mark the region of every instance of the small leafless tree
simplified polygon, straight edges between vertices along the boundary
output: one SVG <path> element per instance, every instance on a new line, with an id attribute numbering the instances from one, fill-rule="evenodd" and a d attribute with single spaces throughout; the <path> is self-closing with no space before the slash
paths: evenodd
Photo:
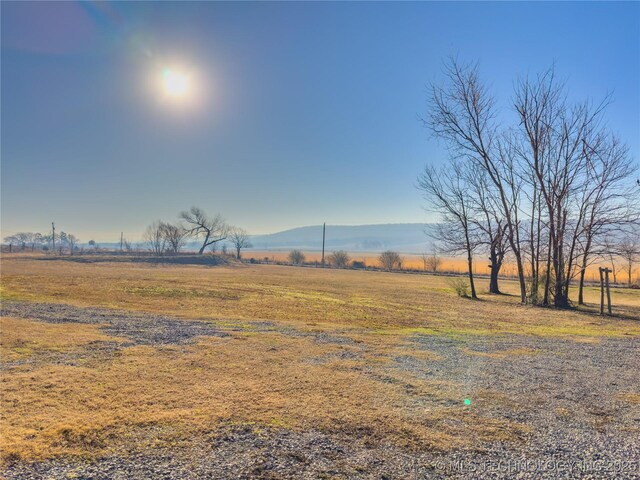
<path id="1" fill-rule="evenodd" d="M 428 166 L 418 179 L 418 187 L 422 192 L 427 203 L 426 209 L 439 215 L 440 223 L 436 225 L 432 234 L 435 240 L 442 244 L 441 248 L 451 253 L 455 254 L 464 252 L 467 257 L 468 274 L 472 298 L 477 299 L 477 295 L 474 282 L 473 265 L 473 252 L 478 244 L 472 219 L 473 213 L 471 207 L 470 189 L 466 181 L 468 177 L 463 164 L 452 159 L 446 166 L 440 169 Z"/>
<path id="2" fill-rule="evenodd" d="M 422 253 L 423 266 L 425 271 L 430 271 L 436 273 L 439 269 L 442 263 L 442 259 L 436 251 L 429 253 Z"/>
<path id="3" fill-rule="evenodd" d="M 229 228 L 224 219 L 219 213 L 212 217 L 208 217 L 202 209 L 194 206 L 188 211 L 184 211 L 180 214 L 180 218 L 184 220 L 187 225 L 186 230 L 189 236 L 202 239 L 203 243 L 198 253 L 202 255 L 207 247 L 226 239 L 229 231 Z"/>
<path id="4" fill-rule="evenodd" d="M 252 245 L 248 233 L 244 229 L 237 227 L 232 227 L 229 232 L 229 238 L 234 247 L 236 251 L 236 257 L 239 261 L 241 258 L 241 250 L 244 248 L 250 248 Z"/>
<path id="5" fill-rule="evenodd" d="M 59 236 L 60 244 L 60 254 L 65 247 L 69 250 L 69 254 L 72 255 L 76 247 L 79 240 L 75 235 L 71 234 L 61 231 Z"/>
<path id="6" fill-rule="evenodd" d="M 635 264 L 640 261 L 640 231 L 636 231 L 634 235 L 628 235 L 619 242 L 617 246 L 617 250 L 619 255 L 624 261 L 628 284 L 630 287 L 633 283 L 633 272 Z"/>
<path id="7" fill-rule="evenodd" d="M 168 252 L 175 254 L 179 253 L 182 248 L 185 244 L 187 235 L 188 233 L 181 225 L 162 222 L 160 228 L 165 245 Z"/>
<path id="8" fill-rule="evenodd" d="M 125 238 L 122 239 L 124 250 L 129 253 L 130 253 L 134 251 L 134 247 L 133 243 L 129 240 Z"/>
<path id="9" fill-rule="evenodd" d="M 290 251 L 288 255 L 288 259 L 290 263 L 296 265 L 303 264 L 305 260 L 305 256 L 303 252 L 300 250 L 295 249 L 291 251 Z"/>
<path id="10" fill-rule="evenodd" d="M 335 251 L 330 254 L 328 258 L 329 262 L 333 265 L 337 267 L 345 267 L 349 264 L 350 258 L 347 252 L 343 250 L 338 250 L 340 251 Z"/>
<path id="11" fill-rule="evenodd" d="M 398 252 L 388 250 L 383 252 L 379 255 L 378 260 L 383 269 L 389 271 L 400 268 L 402 264 L 402 259 Z"/>
<path id="12" fill-rule="evenodd" d="M 162 255 L 166 248 L 167 241 L 163 229 L 163 222 L 159 220 L 150 224 L 145 231 L 143 235 L 143 239 L 151 252 L 156 255 Z"/>

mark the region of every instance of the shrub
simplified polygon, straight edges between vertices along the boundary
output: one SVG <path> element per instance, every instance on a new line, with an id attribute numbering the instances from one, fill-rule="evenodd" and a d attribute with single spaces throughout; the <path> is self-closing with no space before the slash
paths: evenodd
<path id="1" fill-rule="evenodd" d="M 448 282 L 452 288 L 459 297 L 465 298 L 469 298 L 470 294 L 469 290 L 470 290 L 468 281 L 465 279 L 457 277 L 458 278 L 453 278 Z"/>
<path id="2" fill-rule="evenodd" d="M 333 265 L 337 267 L 346 267 L 350 260 L 350 258 L 346 251 L 341 250 L 335 251 L 328 257 L 329 262 Z"/>
<path id="3" fill-rule="evenodd" d="M 402 260 L 398 252 L 389 250 L 381 253 L 378 259 L 383 269 L 389 271 L 393 270 L 397 268 L 401 268 Z"/>
<path id="4" fill-rule="evenodd" d="M 305 259 L 305 256 L 302 251 L 298 250 L 293 250 L 288 254 L 288 259 L 291 264 L 298 265 L 304 263 Z"/>
<path id="5" fill-rule="evenodd" d="M 441 258 L 435 252 L 430 254 L 423 254 L 423 259 L 424 267 L 425 271 L 430 270 L 428 271 L 437 272 L 442 262 Z"/>
<path id="6" fill-rule="evenodd" d="M 358 261 L 354 260 L 351 264 L 352 267 L 358 269 L 362 269 L 366 268 L 366 263 L 363 261 Z"/>

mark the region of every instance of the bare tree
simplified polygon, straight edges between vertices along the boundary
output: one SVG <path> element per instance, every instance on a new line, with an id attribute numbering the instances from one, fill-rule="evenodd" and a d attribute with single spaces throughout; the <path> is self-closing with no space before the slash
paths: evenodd
<path id="1" fill-rule="evenodd" d="M 617 248 L 618 253 L 625 263 L 625 268 L 627 275 L 628 285 L 631 286 L 633 278 L 632 277 L 635 263 L 640 262 L 640 231 L 636 231 L 634 235 L 627 235 L 618 243 Z"/>
<path id="2" fill-rule="evenodd" d="M 599 246 L 606 236 L 625 226 L 640 222 L 637 192 L 634 197 L 631 179 L 636 170 L 625 145 L 607 132 L 602 117 L 609 98 L 596 105 L 589 102 L 572 104 L 567 101 L 565 86 L 556 79 L 553 68 L 534 78 L 525 78 L 516 83 L 513 104 L 518 124 L 511 128 L 504 128 L 497 124 L 496 102 L 479 78 L 477 67 L 451 60 L 446 68 L 447 83 L 445 87 L 433 87 L 430 116 L 425 122 L 435 136 L 445 141 L 455 162 L 461 162 L 474 170 L 464 184 L 474 193 L 467 203 L 467 219 L 480 245 L 489 252 L 492 274 L 491 291 L 498 293 L 498 272 L 507 252 L 515 259 L 520 284 L 521 302 L 539 303 L 540 272 L 545 271 L 543 305 L 552 297 L 555 307 L 569 307 L 569 291 L 573 280 L 579 275 L 579 303 L 583 301 L 582 293 L 586 268 L 595 260 Z M 529 293 L 525 279 L 525 263 L 531 278 Z M 465 228 L 459 225 L 459 238 L 465 238 Z M 445 233 L 450 236 L 457 234 L 447 229 Z M 542 267 L 546 254 L 546 269 Z"/>
<path id="3" fill-rule="evenodd" d="M 435 136 L 446 141 L 455 158 L 466 162 L 485 172 L 489 181 L 494 185 L 509 244 L 516 261 L 520 286 L 521 300 L 524 304 L 527 298 L 521 247 L 519 235 L 518 204 L 518 189 L 511 156 L 506 146 L 507 142 L 501 144 L 499 131 L 496 122 L 496 102 L 480 79 L 477 66 L 460 64 L 452 58 L 444 68 L 448 83 L 446 87 L 432 86 L 430 116 L 424 122 Z"/>
<path id="4" fill-rule="evenodd" d="M 350 260 L 350 258 L 347 252 L 342 250 L 334 251 L 328 258 L 329 262 L 333 265 L 337 267 L 346 267 Z"/>
<path id="5" fill-rule="evenodd" d="M 4 242 L 9 245 L 9 251 L 12 251 L 13 247 L 13 245 L 19 245 L 19 241 L 16 235 L 10 235 L 5 237 L 4 238 Z"/>
<path id="6" fill-rule="evenodd" d="M 493 294 L 500 294 L 498 278 L 507 252 L 508 246 L 506 223 L 500 209 L 498 196 L 494 185 L 489 182 L 485 171 L 467 171 L 468 176 L 466 180 L 473 194 L 470 204 L 473 213 L 470 220 L 474 225 L 474 229 L 477 233 L 478 246 L 488 253 L 490 273 L 490 281 L 489 292 Z"/>
<path id="7" fill-rule="evenodd" d="M 224 219 L 220 214 L 216 214 L 213 218 L 208 217 L 202 209 L 194 206 L 188 211 L 184 211 L 179 215 L 187 224 L 186 230 L 189 236 L 203 239 L 202 245 L 198 253 L 203 254 L 206 248 L 226 239 L 228 234 L 229 228 Z"/>
<path id="8" fill-rule="evenodd" d="M 123 237 L 122 241 L 124 249 L 126 252 L 130 253 L 134 251 L 134 245 L 131 241 L 126 238 Z"/>
<path id="9" fill-rule="evenodd" d="M 59 235 L 60 243 L 60 254 L 65 247 L 69 249 L 69 254 L 72 255 L 77 246 L 79 239 L 75 235 L 61 231 Z"/>
<path id="10" fill-rule="evenodd" d="M 603 234 L 603 227 L 617 223 L 615 210 L 622 204 L 617 190 L 633 171 L 625 148 L 616 141 L 607 142 L 601 127 L 603 111 L 608 99 L 595 106 L 588 102 L 569 105 L 565 98 L 565 86 L 556 80 L 553 68 L 533 80 L 525 79 L 517 85 L 514 103 L 519 119 L 520 131 L 526 147 L 520 155 L 535 177 L 548 224 L 550 264 L 554 272 L 553 298 L 555 307 L 568 307 L 571 281 L 576 274 L 580 273 L 582 284 L 595 236 Z"/>
<path id="11" fill-rule="evenodd" d="M 236 257 L 239 261 L 241 258 L 241 249 L 246 248 L 250 248 L 252 245 L 250 241 L 248 233 L 244 229 L 237 227 L 232 227 L 229 232 L 229 238 L 234 247 L 236 251 Z"/>
<path id="12" fill-rule="evenodd" d="M 442 260 L 436 251 L 429 253 L 423 253 L 422 256 L 424 270 L 427 271 L 427 270 L 435 273 L 437 272 L 442 262 Z"/>
<path id="13" fill-rule="evenodd" d="M 159 220 L 150 224 L 145 231 L 143 235 L 143 239 L 147 245 L 149 250 L 156 255 L 162 255 L 166 248 L 167 241 L 163 229 L 163 222 Z"/>
<path id="14" fill-rule="evenodd" d="M 434 239 L 440 243 L 444 251 L 455 254 L 464 252 L 467 257 L 467 266 L 472 298 L 477 299 L 473 270 L 473 252 L 478 244 L 473 228 L 470 189 L 467 183 L 468 176 L 465 171 L 465 165 L 452 159 L 448 165 L 440 169 L 428 166 L 418 179 L 418 187 L 423 193 L 427 203 L 426 209 L 440 215 L 440 222 L 435 228 L 433 233 Z"/>
<path id="15" fill-rule="evenodd" d="M 378 260 L 383 269 L 389 271 L 396 269 L 401 267 L 402 263 L 402 259 L 398 252 L 388 250 L 383 252 L 379 255 Z"/>
<path id="16" fill-rule="evenodd" d="M 305 256 L 302 251 L 295 249 L 288 254 L 288 259 L 291 264 L 298 265 L 304 263 L 305 259 Z"/>
<path id="17" fill-rule="evenodd" d="M 161 232 L 166 246 L 166 250 L 174 254 L 179 253 L 185 243 L 188 232 L 180 225 L 162 222 L 160 226 Z"/>
<path id="18" fill-rule="evenodd" d="M 640 218 L 637 195 L 631 178 L 635 171 L 627 146 L 623 144 L 615 136 L 607 136 L 603 133 L 595 137 L 592 145 L 583 139 L 587 165 L 585 178 L 581 192 L 581 202 L 584 213 L 578 234 L 581 253 L 579 269 L 579 289 L 578 304 L 584 304 L 583 293 L 584 281 L 587 267 L 595 260 L 594 250 L 600 241 L 606 241 L 609 235 L 632 225 L 637 224 Z M 615 266 L 613 270 L 615 283 Z"/>

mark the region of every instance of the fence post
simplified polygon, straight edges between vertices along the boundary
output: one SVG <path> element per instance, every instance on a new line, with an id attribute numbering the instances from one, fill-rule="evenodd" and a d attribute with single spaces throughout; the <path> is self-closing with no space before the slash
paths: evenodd
<path id="1" fill-rule="evenodd" d="M 600 309 L 600 315 L 604 315 L 604 287 L 603 272 L 603 268 L 599 266 L 600 284 L 601 288 Z"/>
<path id="2" fill-rule="evenodd" d="M 604 271 L 605 273 L 605 281 L 607 297 L 608 310 L 608 314 L 611 315 L 612 313 L 611 298 L 610 294 L 609 279 L 609 274 L 610 270 L 606 267 Z"/>

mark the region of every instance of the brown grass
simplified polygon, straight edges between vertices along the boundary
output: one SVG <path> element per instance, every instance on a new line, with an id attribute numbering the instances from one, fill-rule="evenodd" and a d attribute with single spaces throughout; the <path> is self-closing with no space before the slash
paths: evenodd
<path id="1" fill-rule="evenodd" d="M 3 353 L 2 357 L 4 361 L 10 361 L 28 357 L 34 354 L 44 352 L 65 352 L 72 348 L 85 346 L 94 342 L 107 341 L 118 341 L 119 339 L 100 333 L 96 325 L 74 325 L 72 329 L 68 324 L 49 324 L 33 321 L 8 317 L 0 317 L 0 346 Z"/>
<path id="2" fill-rule="evenodd" d="M 191 347 L 156 348 L 143 346 L 125 349 L 121 355 L 98 368 L 52 365 L 35 368 L 16 368 L 2 380 L 3 432 L 0 448 L 9 459 L 38 459 L 60 454 L 93 455 L 123 445 L 136 429 L 154 428 L 160 431 L 146 446 L 169 445 L 181 438 L 215 433 L 217 426 L 226 423 L 254 424 L 258 427 L 312 428 L 335 434 L 347 434 L 370 443 L 386 440 L 406 448 L 446 449 L 467 444 L 472 437 L 481 435 L 484 440 L 516 439 L 523 428 L 506 422 L 478 417 L 461 407 L 443 407 L 435 400 L 430 410 L 417 405 L 426 394 L 435 399 L 447 399 L 439 385 L 420 382 L 405 373 L 385 371 L 386 382 L 382 382 L 362 371 L 367 358 L 347 362 L 333 361 L 321 363 L 309 362 L 311 358 L 338 352 L 344 348 L 337 345 L 320 345 L 307 338 L 286 337 L 276 333 L 264 333 L 259 336 L 238 335 L 222 339 L 208 338 Z M 140 439 L 134 435 L 127 448 L 141 448 Z"/>
<path id="3" fill-rule="evenodd" d="M 126 451 L 179 443 L 217 434 L 221 426 L 238 423 L 256 428 L 316 429 L 366 443 L 389 442 L 405 448 L 445 449 L 501 439 L 516 442 L 526 427 L 509 422 L 481 417 L 462 405 L 464 395 L 473 395 L 477 402 L 513 402 L 494 391 L 464 392 L 455 383 L 427 382 L 394 365 L 394 357 L 410 355 L 424 364 L 425 371 L 437 365 L 438 355 L 412 347 L 411 337 L 417 334 L 484 335 L 515 333 L 561 336 L 589 341 L 608 336 L 640 335 L 640 292 L 613 295 L 617 310 L 628 318 L 601 318 L 574 311 L 565 312 L 519 306 L 515 297 L 486 295 L 478 302 L 458 299 L 442 277 L 268 266 L 201 267 L 124 264 L 88 264 L 8 258 L 2 260 L 2 294 L 4 298 L 152 312 L 211 321 L 233 334 L 227 338 L 203 338 L 191 346 L 158 347 L 142 346 L 123 348 L 118 354 L 90 364 L 26 363 L 4 371 L 1 381 L 2 405 L 0 447 L 6 460 L 44 458 L 62 454 L 90 456 L 119 449 Z M 2 360 L 24 359 L 43 351 L 73 355 L 92 348 L 93 342 L 118 341 L 101 333 L 95 325 L 64 324 L 53 325 L 27 320 L 6 318 L 2 319 Z M 309 337 L 257 331 L 252 327 L 255 320 L 267 320 L 302 331 L 326 331 L 351 338 L 355 344 L 318 343 Z M 529 351 L 510 350 L 488 354 L 493 356 L 528 355 Z M 516 285 L 505 283 L 505 290 L 515 292 Z M 587 300 L 593 302 L 596 294 L 588 290 Z"/>
<path id="4" fill-rule="evenodd" d="M 261 265 L 221 267 L 183 266 L 166 266 L 116 263 L 86 264 L 26 259 L 3 259 L 2 293 L 5 298 L 68 303 L 83 306 L 99 306 L 160 313 L 189 318 L 214 319 L 239 322 L 266 319 L 292 323 L 299 327 L 306 326 L 379 329 L 383 333 L 408 334 L 413 327 L 425 333 L 473 333 L 477 334 L 516 333 L 592 337 L 640 334 L 640 291 L 613 288 L 614 313 L 629 319 L 587 316 L 577 311 L 560 311 L 518 305 L 517 284 L 504 281 L 501 288 L 512 296 L 483 296 L 480 302 L 456 298 L 446 277 Z M 592 305 L 584 310 L 595 312 L 599 294 L 595 288 L 586 288 L 584 297 Z M 485 280 L 478 282 L 478 291 L 487 291 Z"/>

